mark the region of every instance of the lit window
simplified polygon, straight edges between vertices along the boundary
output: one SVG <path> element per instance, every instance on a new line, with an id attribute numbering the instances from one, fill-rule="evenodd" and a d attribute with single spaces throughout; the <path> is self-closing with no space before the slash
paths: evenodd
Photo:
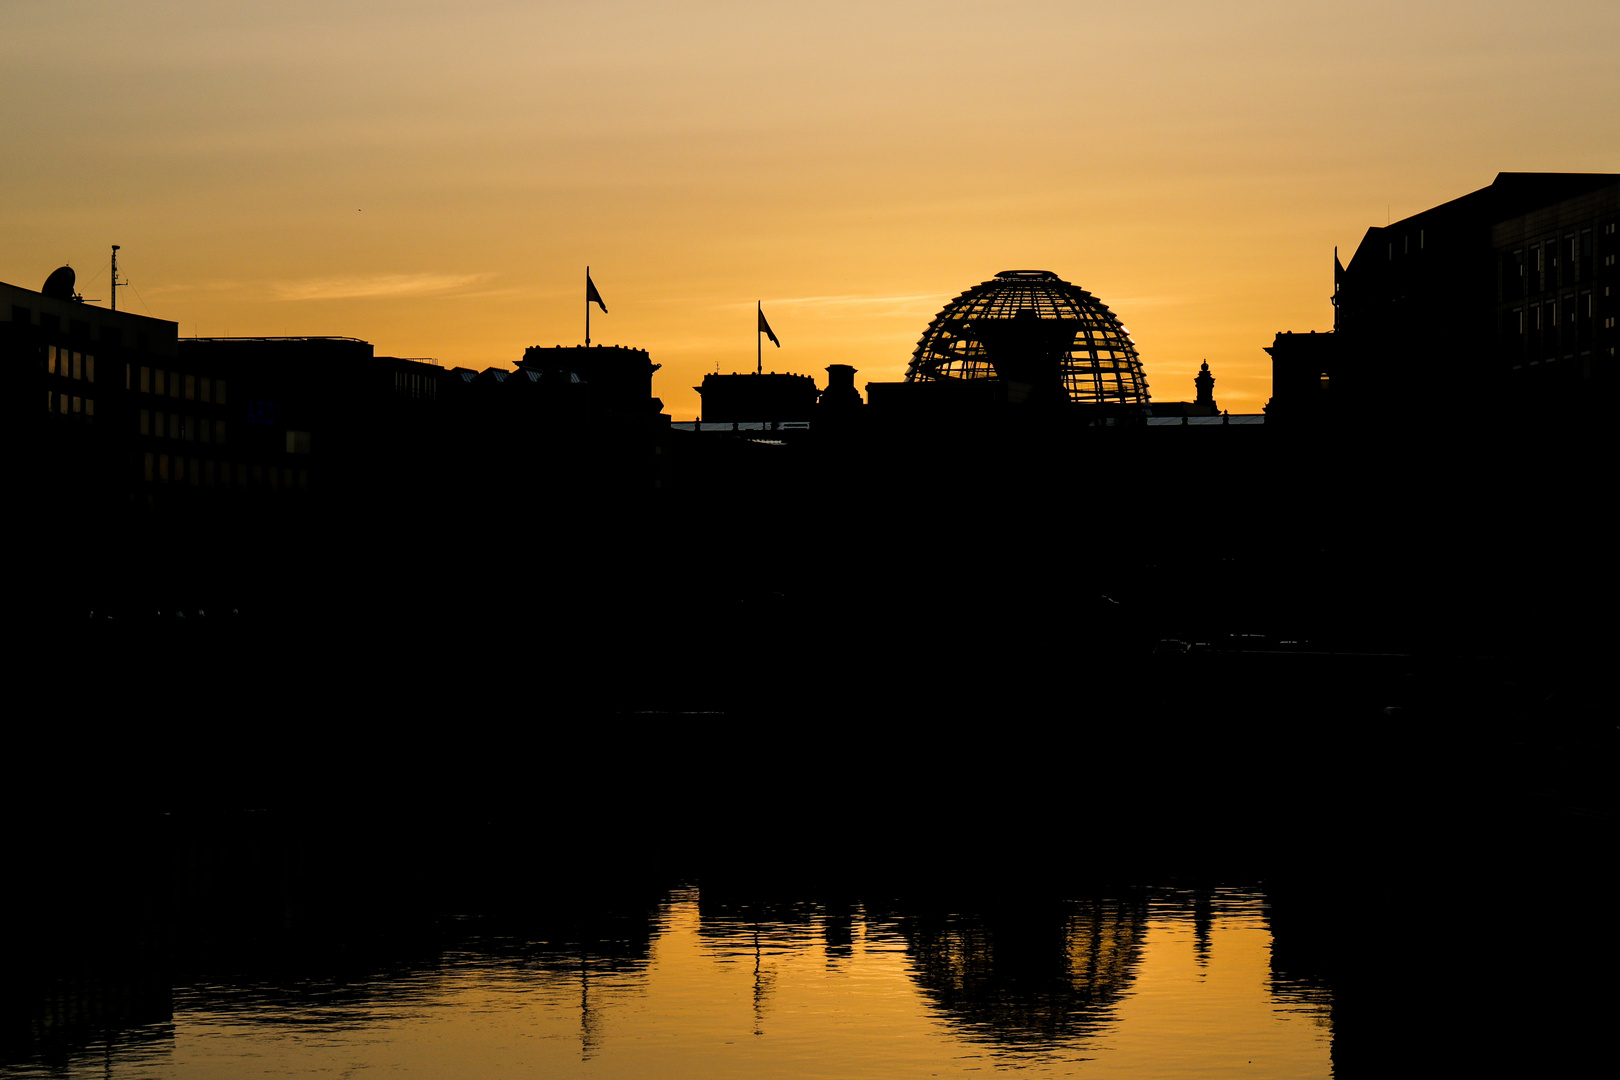
<path id="1" fill-rule="evenodd" d="M 95 379 L 94 357 L 93 354 L 88 354 L 84 357 L 85 367 L 85 380 L 93 383 Z"/>
<path id="2" fill-rule="evenodd" d="M 76 380 L 81 380 L 83 377 L 83 355 L 75 351 L 72 355 L 72 373 L 71 377 Z"/>
<path id="3" fill-rule="evenodd" d="M 47 369 L 50 374 L 58 374 L 58 362 L 57 347 L 53 345 L 47 347 Z"/>
<path id="4" fill-rule="evenodd" d="M 72 396 L 72 413 L 81 413 L 82 399 L 78 396 Z"/>

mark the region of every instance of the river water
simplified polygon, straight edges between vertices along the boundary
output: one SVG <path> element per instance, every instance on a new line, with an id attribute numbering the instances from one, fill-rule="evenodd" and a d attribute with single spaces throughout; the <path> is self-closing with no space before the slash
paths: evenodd
<path id="1" fill-rule="evenodd" d="M 1022 905 L 989 913 L 804 901 L 708 901 L 698 887 L 671 889 L 644 914 L 615 922 L 616 941 L 593 932 L 593 941 L 471 935 L 425 959 L 330 974 L 175 982 L 167 1016 L 10 1063 L 7 1075 L 214 1078 L 262 1076 L 471 1077 L 948 1077 L 991 1073 L 1100 1077 L 1323 1077 L 1331 1074 L 1331 993 L 1275 970 L 1265 894 L 1254 889 L 1136 890 L 1126 896 Z M 36 1021 L 42 1031 L 71 1019 L 47 1010 Z M 71 1013 L 77 1003 L 59 998 L 55 1009 Z"/>
<path id="2" fill-rule="evenodd" d="M 365 719 L 335 726 L 300 693 L 258 698 L 220 722 L 221 692 L 164 699 L 171 718 L 155 723 L 19 725 L 0 809 L 0 1075 L 8 1077 L 939 1077 L 978 1073 L 1089 1077 L 1384 1077 L 1401 1073 L 1575 1075 L 1608 1046 L 1613 1006 L 1614 725 L 1609 710 L 1451 670 L 1285 656 L 1259 672 L 1230 663 L 1117 678 L 1070 711 L 895 708 L 879 723 L 854 712 L 593 713 L 556 722 L 471 720 L 455 694 L 419 700 L 403 666 L 391 697 L 346 699 Z M 529 689 L 522 668 L 468 665 L 452 682 Z M 177 648 L 155 670 L 211 671 L 208 654 Z M 112 680 L 100 716 L 126 718 L 125 680 Z"/>

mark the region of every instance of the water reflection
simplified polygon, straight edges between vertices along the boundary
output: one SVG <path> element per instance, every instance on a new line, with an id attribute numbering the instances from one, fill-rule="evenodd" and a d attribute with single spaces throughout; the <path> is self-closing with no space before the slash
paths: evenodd
<path id="1" fill-rule="evenodd" d="M 1231 888 L 1149 892 L 1137 889 L 1074 900 L 1005 899 L 989 904 L 944 903 L 936 896 L 772 894 L 690 885 L 649 893 L 644 887 L 538 892 L 489 916 L 433 918 L 345 936 L 333 927 L 359 925 L 346 901 L 323 912 L 313 892 L 286 876 L 267 923 L 259 906 L 234 940 L 220 921 L 176 925 L 168 980 L 139 982 L 150 955 L 93 983 L 8 978 L 4 1070 L 19 1076 L 143 1075 L 216 1076 L 268 1070 L 301 1074 L 363 1067 L 432 1076 L 579 1073 L 583 1070 L 682 1077 L 954 1075 L 993 1065 L 1039 1072 L 1084 1061 L 1119 1074 L 1212 1073 L 1237 1060 L 1262 1062 L 1278 1075 L 1327 1076 L 1327 990 L 1274 964 L 1263 894 Z"/>
<path id="2" fill-rule="evenodd" d="M 1109 1019 L 1109 1007 L 1128 990 L 1145 935 L 1146 911 L 1141 902 L 1099 900 L 984 915 L 915 914 L 901 918 L 917 984 L 926 996 L 970 1038 L 1043 1045 L 1088 1034 Z"/>

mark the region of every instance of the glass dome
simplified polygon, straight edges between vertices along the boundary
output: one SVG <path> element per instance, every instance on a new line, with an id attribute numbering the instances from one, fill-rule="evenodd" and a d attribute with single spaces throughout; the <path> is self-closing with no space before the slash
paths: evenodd
<path id="1" fill-rule="evenodd" d="M 1041 400 L 1091 404 L 1147 404 L 1148 387 L 1135 346 L 1115 315 L 1097 297 L 1047 271 L 1004 271 L 955 297 L 929 324 L 914 353 L 905 379 L 909 382 L 985 379 L 1007 383 L 1010 401 Z"/>

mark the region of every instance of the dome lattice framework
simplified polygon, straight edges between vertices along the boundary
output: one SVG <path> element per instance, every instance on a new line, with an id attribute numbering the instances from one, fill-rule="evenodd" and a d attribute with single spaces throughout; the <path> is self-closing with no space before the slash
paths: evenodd
<path id="1" fill-rule="evenodd" d="M 1148 388 L 1138 353 L 1127 332 L 1107 306 L 1091 294 L 1047 271 L 1005 271 L 955 297 L 929 324 L 914 353 L 906 377 L 907 382 L 988 379 L 1021 385 L 1034 397 L 1088 404 L 1147 404 Z"/>

